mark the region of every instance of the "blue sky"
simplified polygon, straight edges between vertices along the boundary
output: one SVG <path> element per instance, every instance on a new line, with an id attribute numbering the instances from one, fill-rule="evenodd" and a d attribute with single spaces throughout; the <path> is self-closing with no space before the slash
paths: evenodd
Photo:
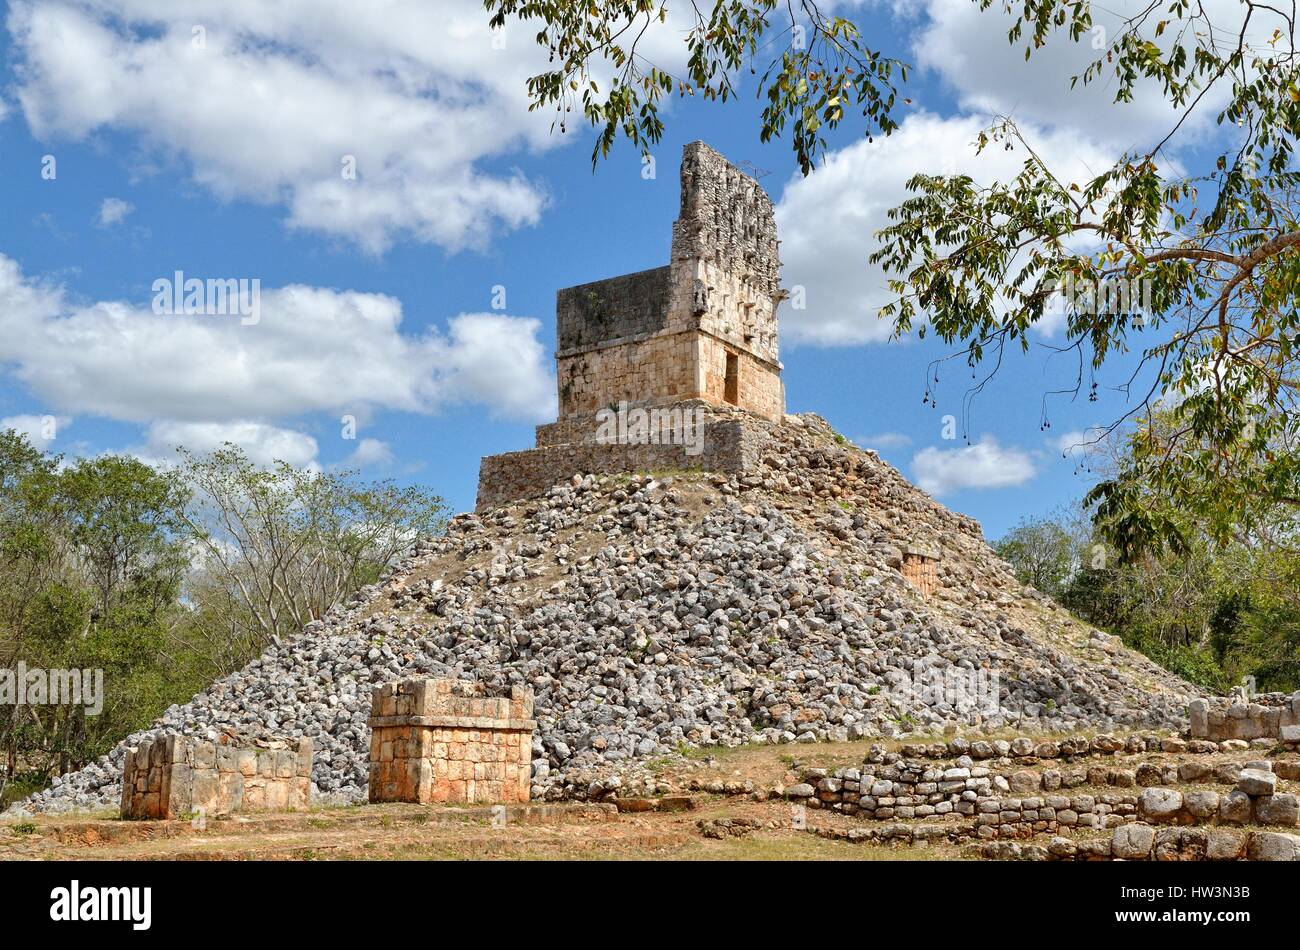
<path id="1" fill-rule="evenodd" d="M 590 129 L 551 134 L 548 115 L 527 114 L 523 81 L 538 66 L 525 29 L 507 30 L 505 51 L 492 49 L 478 0 L 442 4 L 397 0 L 362 18 L 342 0 L 224 0 L 16 0 L 7 5 L 0 56 L 0 418 L 30 430 L 45 415 L 59 422 L 48 448 L 71 455 L 120 450 L 164 460 L 177 440 L 199 449 L 229 437 L 260 458 L 285 457 L 298 464 L 359 466 L 365 476 L 429 484 L 459 510 L 472 508 L 480 456 L 531 446 L 533 424 L 553 418 L 554 294 L 561 287 L 666 263 L 682 144 L 698 138 L 767 172 L 761 180 L 778 204 L 786 282 L 807 287 L 807 312 L 782 311 L 782 351 L 789 411 L 815 411 L 998 536 L 1025 514 L 1040 514 L 1083 493 L 1088 477 L 1059 448 L 1062 436 L 1115 418 L 1125 402 L 1103 387 L 1100 401 L 1050 401 L 1050 431 L 1041 430 L 1043 393 L 1068 379 L 1072 368 L 1040 346 L 1011 358 L 971 408 L 967 442 L 942 439 L 942 416 L 959 416 L 970 373 L 958 362 L 944 370 L 937 409 L 922 405 L 928 363 L 951 350 L 932 341 L 890 341 L 874 316 L 883 280 L 865 261 L 884 210 L 902 198 L 901 182 L 919 169 L 1012 174 L 1023 155 L 972 156 L 973 133 L 996 113 L 1014 115 L 1044 154 L 1083 175 L 1154 133 L 1168 115 L 1156 96 L 1117 110 L 1104 92 L 1070 95 L 1067 80 L 1086 51 L 1066 50 L 1026 64 L 1005 42 L 1005 25 L 967 0 L 930 0 L 898 9 L 882 3 L 851 4 L 876 46 L 918 65 L 899 135 L 869 144 L 846 130 L 821 170 L 801 181 L 785 143 L 760 144 L 753 98 L 724 107 L 675 102 L 653 180 L 644 179 L 639 156 L 624 145 L 592 171 Z M 153 282 L 178 270 L 199 278 L 258 278 L 265 298 L 260 322 L 158 315 L 150 310 Z M 668 62 L 680 55 L 670 34 L 651 44 Z M 341 438 L 343 415 L 357 418 L 357 439 Z M 359 171 L 355 182 L 338 171 L 350 155 Z M 46 155 L 55 157 L 56 178 L 42 178 Z M 505 288 L 505 308 L 492 308 L 497 286 Z M 1119 364 L 1103 380 L 1126 376 Z"/>

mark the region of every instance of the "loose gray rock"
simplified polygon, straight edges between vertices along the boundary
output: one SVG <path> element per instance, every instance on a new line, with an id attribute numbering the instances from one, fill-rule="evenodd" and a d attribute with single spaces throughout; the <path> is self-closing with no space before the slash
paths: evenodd
<path id="1" fill-rule="evenodd" d="M 1277 776 L 1272 772 L 1257 768 L 1245 768 L 1240 773 L 1237 786 L 1239 790 L 1252 797 L 1272 795 L 1276 791 Z"/>
<path id="2" fill-rule="evenodd" d="M 1127 824 L 1115 829 L 1111 842 L 1111 853 L 1116 859 L 1133 860 L 1145 860 L 1149 857 L 1155 842 L 1155 829 L 1141 824 Z"/>

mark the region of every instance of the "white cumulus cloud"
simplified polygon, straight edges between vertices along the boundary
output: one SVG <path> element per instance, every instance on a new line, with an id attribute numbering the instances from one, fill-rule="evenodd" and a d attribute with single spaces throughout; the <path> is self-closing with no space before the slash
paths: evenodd
<path id="1" fill-rule="evenodd" d="M 0 418 L 0 432 L 11 429 L 26 437 L 34 447 L 43 451 L 48 449 L 52 446 L 62 430 L 71 424 L 72 419 L 66 416 L 22 414 Z"/>
<path id="2" fill-rule="evenodd" d="M 900 448 L 911 444 L 912 438 L 904 433 L 894 432 L 883 432 L 878 434 L 855 437 L 854 442 L 862 448 L 871 449 L 881 449 Z"/>
<path id="3" fill-rule="evenodd" d="M 340 0 L 14 0 L 8 16 L 17 76 L 16 97 L 33 132 L 40 138 L 81 140 L 105 130 L 129 134 L 157 153 L 172 158 L 218 197 L 285 205 L 287 224 L 346 239 L 375 254 L 402 238 L 455 250 L 483 247 L 494 233 L 535 223 L 546 200 L 544 188 L 508 166 L 487 165 L 520 150 L 545 148 L 561 140 L 549 134 L 549 115 L 527 112 L 526 79 L 545 62 L 529 34 L 515 29 L 506 50 L 495 50 L 480 0 L 393 0 L 371 6 Z"/>
<path id="4" fill-rule="evenodd" d="M 354 452 L 350 455 L 346 464 L 351 467 L 363 468 L 374 465 L 391 465 L 395 460 L 395 455 L 387 442 L 373 438 L 363 438 L 359 442 Z"/>
<path id="5" fill-rule="evenodd" d="M 1036 476 L 1038 469 L 1032 456 L 1023 450 L 1002 446 L 991 436 L 985 435 L 976 443 L 958 448 L 944 449 L 932 446 L 921 450 L 914 455 L 911 468 L 916 484 L 937 497 L 964 489 L 991 489 L 1012 487 L 1026 483 Z"/>
<path id="6" fill-rule="evenodd" d="M 892 298 L 884 271 L 868 259 L 878 247 L 875 233 L 888 225 L 887 212 L 910 196 L 904 185 L 914 174 L 969 174 L 984 184 L 1015 177 L 1028 155 L 1021 148 L 990 147 L 977 156 L 974 142 L 988 120 L 973 116 L 946 118 L 919 111 L 907 117 L 898 131 L 886 138 L 859 142 L 834 152 L 808 177 L 795 176 L 786 186 L 776 210 L 782 241 L 783 283 L 788 289 L 799 285 L 805 289 L 805 308 L 796 310 L 793 299 L 781 308 L 782 329 L 786 339 L 830 346 L 878 342 L 890 339 L 892 324 L 877 317 L 878 308 Z M 1077 181 L 1089 179 L 1110 165 L 1113 157 L 1077 133 L 1044 131 L 1033 127 L 1024 129 L 1034 147 L 1054 170 Z M 1055 329 L 1050 318 L 1039 327 L 1046 334 Z"/>
<path id="7" fill-rule="evenodd" d="M 1091 426 L 1084 429 L 1067 431 L 1057 436 L 1051 443 L 1062 455 L 1075 459 L 1104 453 L 1108 447 L 1109 432 L 1107 428 L 1099 426 Z"/>
<path id="8" fill-rule="evenodd" d="M 197 455 L 206 454 L 228 442 L 239 446 L 254 464 L 264 466 L 279 460 L 299 468 L 315 464 L 318 448 L 316 440 L 309 435 L 290 429 L 253 421 L 238 420 L 227 422 L 182 422 L 165 420 L 151 424 L 148 430 L 147 456 L 160 459 L 170 458 L 179 447 Z"/>
<path id="9" fill-rule="evenodd" d="M 403 307 L 396 298 L 381 294 L 294 285 L 260 291 L 260 321 L 245 327 L 236 316 L 158 315 L 146 306 L 120 301 L 78 302 L 61 287 L 26 278 L 15 261 L 0 253 L 0 362 L 43 403 L 63 412 L 150 423 L 164 417 L 179 422 L 227 423 L 249 419 L 269 423 L 315 412 L 362 416 L 382 408 L 430 413 L 450 404 L 470 403 L 485 406 L 492 415 L 538 421 L 554 417 L 556 398 L 545 349 L 536 337 L 541 324 L 535 319 L 496 314 L 463 314 L 450 319 L 448 332 L 403 332 Z"/>
<path id="10" fill-rule="evenodd" d="M 110 227 L 121 222 L 134 211 L 134 205 L 127 201 L 114 197 L 109 197 L 102 200 L 97 216 L 97 223 L 102 227 Z"/>
<path id="11" fill-rule="evenodd" d="M 1003 115 L 1043 127 L 1076 131 L 1086 141 L 1103 142 L 1115 152 L 1152 146 L 1170 132 L 1185 110 L 1171 106 L 1158 82 L 1142 79 L 1136 85 L 1132 103 L 1115 103 L 1117 83 L 1110 67 L 1091 83 L 1070 83 L 1116 39 L 1124 17 L 1134 16 L 1135 6 L 1092 4 L 1094 29 L 1073 43 L 1065 30 L 1053 32 L 1045 45 L 1026 60 L 1023 49 L 1032 43 L 1032 25 L 1018 42 L 1010 43 L 1006 35 L 1016 17 L 995 4 L 985 11 L 970 0 L 924 0 L 925 22 L 913 35 L 913 61 L 941 77 L 965 111 L 985 115 Z M 1239 0 L 1202 0 L 1192 12 L 1206 11 L 1222 38 L 1238 36 L 1245 7 Z M 1184 124 L 1179 136 L 1194 142 L 1213 129 L 1215 116 L 1228 97 L 1228 86 L 1220 85 Z M 1280 18 L 1256 9 L 1248 39 L 1265 47 L 1275 26 L 1287 27 Z M 1163 16 L 1147 16 L 1143 36 L 1169 51 L 1180 33 L 1176 22 L 1159 37 L 1154 36 L 1156 24 Z M 1189 48 L 1194 38 L 1190 31 L 1183 41 Z"/>

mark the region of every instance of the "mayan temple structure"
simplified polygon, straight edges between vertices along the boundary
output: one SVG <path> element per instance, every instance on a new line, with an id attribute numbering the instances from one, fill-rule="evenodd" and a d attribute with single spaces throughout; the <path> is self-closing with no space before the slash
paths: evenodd
<path id="1" fill-rule="evenodd" d="M 778 350 L 779 258 L 773 203 L 758 183 L 701 141 L 683 148 L 679 218 L 673 224 L 670 262 L 665 266 L 562 289 L 557 294 L 557 367 L 559 420 L 537 428 L 537 448 L 483 459 L 478 496 L 479 509 L 537 493 L 575 472 L 612 472 L 680 468 L 741 472 L 753 465 L 753 453 L 746 451 L 745 412 L 775 422 L 784 417 L 785 405 Z"/>
<path id="2" fill-rule="evenodd" d="M 559 419 L 537 428 L 537 446 L 482 459 L 476 511 L 451 518 L 445 533 L 419 539 L 380 579 L 255 659 L 21 806 L 36 812 L 122 803 L 123 815 L 148 816 L 159 793 L 177 815 L 196 803 L 235 810 L 200 793 L 199 768 L 212 733 L 311 752 L 312 801 L 520 806 L 539 821 L 558 803 L 617 804 L 603 815 L 678 809 L 695 764 L 681 765 L 683 748 L 914 738 L 896 752 L 876 744 L 845 768 L 790 771 L 784 755 L 761 787 L 736 784 L 738 800 L 787 822 L 790 804 L 839 814 L 836 833 L 859 840 L 1009 847 L 1030 836 L 1078 836 L 1051 854 L 1109 856 L 1114 833 L 1118 857 L 1171 853 L 1150 827 L 1133 836 L 1120 825 L 1160 823 L 1181 837 L 1194 820 L 1300 828 L 1297 761 L 1300 696 L 1191 704 L 1191 735 L 1182 739 L 1194 687 L 1020 583 L 971 518 L 946 509 L 868 448 L 856 446 L 815 413 L 786 414 L 777 345 L 777 243 L 771 202 L 756 182 L 702 143 L 689 144 L 681 165 L 681 206 L 667 266 L 558 291 Z M 306 759 L 302 751 L 273 775 L 226 776 L 242 810 L 302 804 Z M 1215 854 L 1300 854 L 1300 836 L 1226 833 Z M 1229 793 L 1170 786 L 1240 780 L 1246 785 Z M 1177 837 L 1179 853 L 1209 854 L 1208 844 Z M 1242 767 L 1268 754 L 1278 772 Z M 154 741 L 174 732 L 196 745 Z"/>
<path id="3" fill-rule="evenodd" d="M 1279 856 L 1300 861 L 1300 836 L 1265 829 L 1299 827 L 1300 694 L 1192 702 L 1196 688 L 1022 584 L 971 518 L 943 507 L 870 449 L 855 445 L 816 413 L 786 414 L 777 342 L 778 254 L 772 203 L 755 182 L 700 142 L 686 146 L 670 261 L 665 266 L 558 292 L 558 420 L 537 427 L 535 447 L 482 460 L 476 512 L 455 516 L 441 534 L 420 539 L 375 582 L 120 744 L 110 753 L 21 804 L 32 812 L 112 806 L 133 817 L 183 814 L 196 805 L 228 811 L 324 804 L 441 805 L 420 835 L 401 834 L 403 849 L 459 812 L 504 849 L 558 840 L 569 805 L 599 805 L 603 828 L 575 821 L 570 840 L 583 849 L 625 832 L 627 855 L 657 814 L 689 807 L 683 791 L 708 790 L 711 811 L 733 800 L 746 814 L 690 821 L 705 838 L 761 822 L 788 828 L 792 806 L 807 811 L 807 831 L 848 841 L 918 845 L 989 858 L 1034 854 L 1064 859 Z M 869 740 L 832 770 L 772 755 L 751 780 L 702 783 L 693 749 Z M 255 752 L 219 752 L 212 771 L 210 735 L 233 735 Z M 394 809 L 358 826 L 362 835 L 381 834 Z M 259 741 L 276 750 L 272 775 L 258 767 Z M 549 822 L 540 838 L 515 827 Z M 689 820 L 666 817 L 676 836 Z"/>

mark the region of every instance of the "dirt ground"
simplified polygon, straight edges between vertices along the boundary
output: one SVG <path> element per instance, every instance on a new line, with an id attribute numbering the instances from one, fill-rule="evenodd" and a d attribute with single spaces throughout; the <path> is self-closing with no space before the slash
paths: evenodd
<path id="1" fill-rule="evenodd" d="M 815 859 L 832 860 L 957 858 L 957 848 L 890 848 L 822 839 L 791 827 L 791 806 L 781 802 L 760 802 L 703 795 L 679 799 L 694 806 L 685 811 L 620 813 L 612 807 L 580 804 L 508 809 L 504 826 L 494 828 L 491 810 L 409 805 L 362 806 L 321 809 L 300 813 L 210 820 L 201 828 L 188 821 L 125 822 L 114 817 L 38 818 L 26 822 L 0 821 L 0 860 L 403 860 L 474 859 L 647 860 Z M 742 818 L 760 825 L 743 837 L 706 838 L 697 823 Z M 828 816 L 810 816 L 809 825 L 835 818 Z"/>

